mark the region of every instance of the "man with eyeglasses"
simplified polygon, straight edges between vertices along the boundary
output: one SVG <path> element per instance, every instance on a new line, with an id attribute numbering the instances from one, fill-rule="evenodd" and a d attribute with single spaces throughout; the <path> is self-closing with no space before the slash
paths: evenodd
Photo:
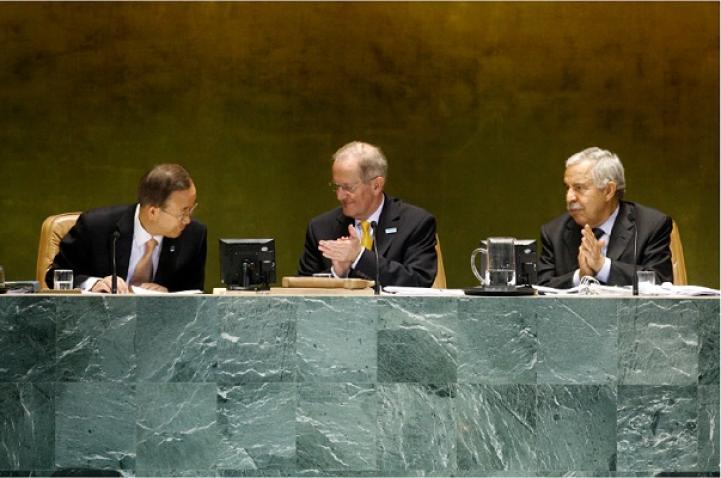
<path id="1" fill-rule="evenodd" d="M 138 204 L 114 206 L 89 210 L 80 215 L 77 222 L 60 243 L 60 248 L 46 277 L 46 282 L 52 287 L 54 269 L 72 269 L 74 273 L 74 286 L 95 292 L 111 292 L 114 243 L 118 293 L 130 293 L 132 285 L 161 292 L 203 289 L 207 242 L 207 231 L 205 226 L 191 218 L 196 208 L 196 188 L 189 174 L 182 166 L 175 164 L 163 164 L 154 167 L 143 176 L 138 187 Z"/>
<path id="2" fill-rule="evenodd" d="M 430 287 L 435 279 L 437 264 L 435 248 L 436 222 L 434 217 L 427 211 L 384 194 L 384 188 L 387 176 L 387 161 L 380 149 L 370 144 L 355 141 L 343 146 L 333 156 L 331 188 L 335 191 L 340 207 L 316 217 L 310 221 L 307 231 L 304 251 L 299 264 L 299 275 L 330 273 L 336 277 L 357 277 L 375 280 L 379 278 L 381 285 Z"/>

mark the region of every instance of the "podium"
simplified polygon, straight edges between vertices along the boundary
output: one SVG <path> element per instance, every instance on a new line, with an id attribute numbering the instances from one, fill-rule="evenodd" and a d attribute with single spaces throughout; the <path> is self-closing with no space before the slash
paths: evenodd
<path id="1" fill-rule="evenodd" d="M 530 297 L 506 298 L 468 297 L 205 296 L 0 296 L 0 472 L 69 473 L 78 469 L 143 476 L 275 476 L 550 475 L 584 473 L 648 476 L 658 473 L 719 473 L 719 299 L 576 298 Z"/>

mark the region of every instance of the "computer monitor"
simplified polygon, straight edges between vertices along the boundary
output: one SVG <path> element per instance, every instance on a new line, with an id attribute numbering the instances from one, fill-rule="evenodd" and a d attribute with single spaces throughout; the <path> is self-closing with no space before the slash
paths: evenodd
<path id="1" fill-rule="evenodd" d="M 515 242 L 515 254 L 517 285 L 522 285 L 531 286 L 537 284 L 537 249 L 536 240 L 521 240 L 517 239 Z"/>
<path id="2" fill-rule="evenodd" d="M 221 276 L 221 282 L 225 284 L 228 289 L 241 290 L 264 290 L 269 288 L 270 284 L 276 281 L 274 239 L 219 239 L 219 249 Z"/>

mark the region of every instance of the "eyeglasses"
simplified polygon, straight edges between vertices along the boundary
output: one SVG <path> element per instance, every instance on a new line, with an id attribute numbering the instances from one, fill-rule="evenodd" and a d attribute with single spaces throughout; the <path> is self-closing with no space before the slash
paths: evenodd
<path id="1" fill-rule="evenodd" d="M 363 183 L 359 182 L 352 184 L 337 184 L 329 181 L 328 185 L 335 194 L 339 189 L 347 193 L 354 193 L 358 186 Z"/>
<path id="2" fill-rule="evenodd" d="M 191 219 L 191 217 L 198 206 L 198 202 L 191 207 L 191 208 L 187 209 L 183 212 L 179 214 L 174 214 L 169 212 L 162 208 L 160 208 L 161 211 L 179 220 L 187 219 Z"/>
<path id="3" fill-rule="evenodd" d="M 335 194 L 339 189 L 347 193 L 354 193 L 359 186 L 364 183 L 368 184 L 374 179 L 380 176 L 378 176 L 371 178 L 366 181 L 362 181 L 351 184 L 337 184 L 333 182 L 329 182 L 328 185 Z"/>

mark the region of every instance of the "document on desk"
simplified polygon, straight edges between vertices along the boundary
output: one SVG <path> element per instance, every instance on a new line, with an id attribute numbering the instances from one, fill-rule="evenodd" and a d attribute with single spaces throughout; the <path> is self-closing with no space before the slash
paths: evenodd
<path id="1" fill-rule="evenodd" d="M 541 294 L 554 295 L 570 295 L 579 293 L 580 286 L 573 287 L 568 289 L 561 289 L 544 286 L 536 285 L 531 286 Z"/>
<path id="2" fill-rule="evenodd" d="M 598 284 L 592 284 L 590 285 L 583 285 L 577 286 L 567 289 L 558 289 L 544 286 L 534 285 L 533 286 L 540 294 L 547 295 L 581 295 L 612 296 L 629 296 L 633 294 L 631 286 L 610 286 Z"/>
<path id="3" fill-rule="evenodd" d="M 646 296 L 716 296 L 721 295 L 721 291 L 701 286 L 685 285 L 674 285 L 668 281 L 660 285 L 639 284 L 639 294 Z M 534 285 L 533 287 L 540 293 L 547 295 L 601 295 L 624 296 L 632 295 L 632 286 L 610 286 L 598 284 L 592 284 L 585 286 L 578 286 L 567 289 L 557 289 L 549 287 Z"/>
<path id="4" fill-rule="evenodd" d="M 187 290 L 172 292 L 164 292 L 156 291 L 135 286 L 131 286 L 131 293 L 138 295 L 194 295 L 203 294 L 203 291 L 199 290 Z M 96 292 L 85 290 L 81 290 L 81 295 L 92 295 L 105 296 L 110 294 L 106 292 Z M 126 294 L 117 294 L 120 295 L 128 295 Z"/>
<path id="5" fill-rule="evenodd" d="M 642 295 L 677 296 L 717 296 L 721 294 L 721 291 L 701 286 L 685 285 L 674 285 L 669 282 L 665 282 L 660 285 L 649 285 L 643 284 L 639 286 L 639 291 Z"/>
<path id="6" fill-rule="evenodd" d="M 462 289 L 439 289 L 433 288 L 413 287 L 391 286 L 383 287 L 382 295 L 394 295 L 417 296 L 464 296 L 465 294 Z"/>
<path id="7" fill-rule="evenodd" d="M 165 292 L 157 291 L 136 286 L 131 286 L 131 290 L 134 294 L 139 295 L 194 295 L 201 294 L 204 292 L 200 290 L 187 290 L 172 292 Z"/>

